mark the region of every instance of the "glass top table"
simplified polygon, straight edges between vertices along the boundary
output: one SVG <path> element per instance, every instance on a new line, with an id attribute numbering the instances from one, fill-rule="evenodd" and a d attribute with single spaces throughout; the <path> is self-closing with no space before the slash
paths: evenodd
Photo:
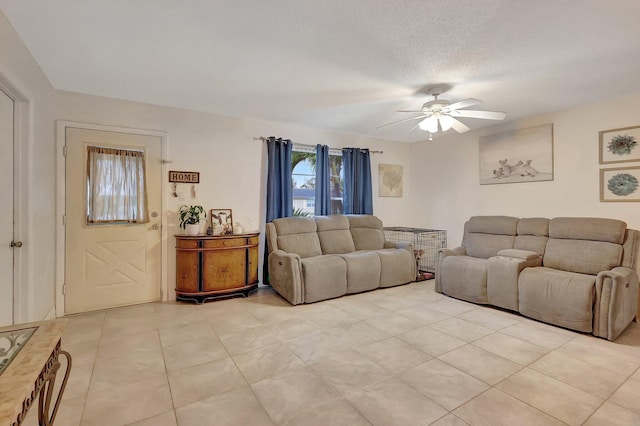
<path id="1" fill-rule="evenodd" d="M 0 425 L 19 425 L 23 423 L 30 408 L 36 405 L 38 424 L 42 426 L 50 426 L 54 423 L 70 373 L 72 362 L 70 354 L 61 348 L 61 338 L 68 320 L 64 319 L 55 319 L 39 322 L 0 327 Z M 64 374 L 60 385 L 55 381 L 59 371 Z M 65 361 L 63 366 L 60 361 L 61 356 Z"/>
<path id="2" fill-rule="evenodd" d="M 20 351 L 38 328 L 39 327 L 31 327 L 27 328 L 2 332 L 0 332 L 0 376 L 6 368 Z"/>

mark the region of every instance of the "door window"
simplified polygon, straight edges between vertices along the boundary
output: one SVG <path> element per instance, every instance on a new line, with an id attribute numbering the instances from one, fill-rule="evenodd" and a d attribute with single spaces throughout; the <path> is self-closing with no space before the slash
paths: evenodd
<path id="1" fill-rule="evenodd" d="M 87 224 L 132 224 L 149 222 L 147 199 L 144 151 L 93 146 L 88 146 L 87 167 L 87 195 L 86 212 Z"/>

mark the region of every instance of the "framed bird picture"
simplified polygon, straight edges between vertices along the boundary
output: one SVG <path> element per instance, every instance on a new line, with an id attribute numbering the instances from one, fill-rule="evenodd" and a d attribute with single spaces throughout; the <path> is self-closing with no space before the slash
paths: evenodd
<path id="1" fill-rule="evenodd" d="M 232 209 L 210 209 L 211 226 L 213 231 L 213 235 L 233 235 L 233 228 Z"/>

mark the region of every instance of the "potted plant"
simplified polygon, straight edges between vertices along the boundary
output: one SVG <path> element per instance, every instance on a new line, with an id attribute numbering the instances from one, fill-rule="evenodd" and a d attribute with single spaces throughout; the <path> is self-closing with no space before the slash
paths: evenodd
<path id="1" fill-rule="evenodd" d="M 199 234 L 201 217 L 206 219 L 206 213 L 202 206 L 196 205 L 186 206 L 188 205 L 183 205 L 179 207 L 179 219 L 181 228 L 185 229 L 187 235 L 195 235 Z"/>

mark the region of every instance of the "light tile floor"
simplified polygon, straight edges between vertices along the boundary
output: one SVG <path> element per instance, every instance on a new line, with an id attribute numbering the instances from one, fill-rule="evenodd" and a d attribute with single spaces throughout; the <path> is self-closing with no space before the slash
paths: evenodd
<path id="1" fill-rule="evenodd" d="M 269 288 L 260 288 L 258 293 L 246 299 L 239 298 L 198 305 L 183 303 L 155 303 L 72 316 L 63 337 L 63 347 L 73 355 L 73 370 L 56 423 L 60 426 L 94 425 L 115 426 L 125 425 L 182 426 L 226 425 L 561 425 L 640 425 L 640 326 L 635 322 L 614 342 L 542 324 L 515 314 L 450 299 L 434 292 L 432 280 L 301 306 L 291 306 Z M 30 426 L 37 424 L 34 408 L 25 423 Z"/>

